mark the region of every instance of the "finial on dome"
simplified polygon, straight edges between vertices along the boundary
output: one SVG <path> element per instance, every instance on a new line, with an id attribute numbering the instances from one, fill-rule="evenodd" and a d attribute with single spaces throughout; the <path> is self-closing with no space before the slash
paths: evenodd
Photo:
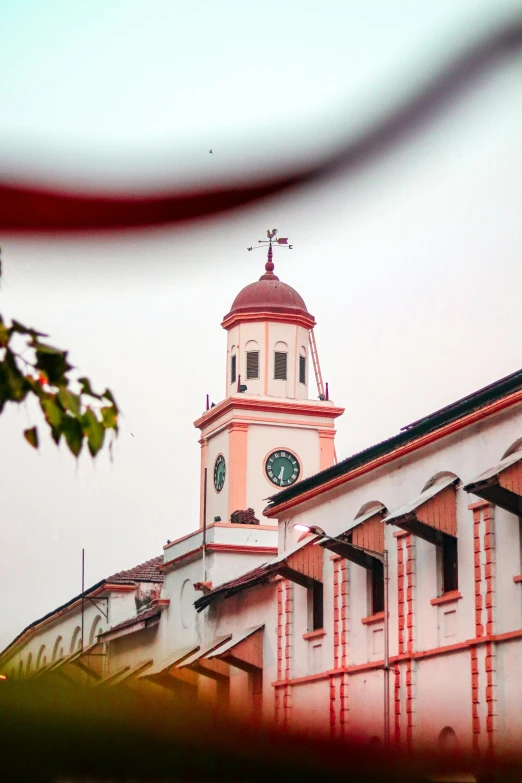
<path id="1" fill-rule="evenodd" d="M 273 245 L 275 242 L 279 246 L 286 246 L 289 250 L 293 249 L 293 245 L 288 244 L 288 238 L 276 238 L 277 233 L 277 229 L 267 231 L 268 240 L 257 240 L 260 247 L 268 245 L 268 253 L 267 260 L 265 264 L 265 273 L 258 279 L 263 280 L 280 280 L 274 273 L 273 252 Z M 250 247 L 246 249 L 251 252 L 254 247 Z"/>

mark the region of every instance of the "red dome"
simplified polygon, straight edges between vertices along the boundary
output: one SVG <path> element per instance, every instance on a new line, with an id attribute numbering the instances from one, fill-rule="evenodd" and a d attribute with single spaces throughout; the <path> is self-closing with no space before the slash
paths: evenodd
<path id="1" fill-rule="evenodd" d="M 273 264 L 267 263 L 265 273 L 259 280 L 244 287 L 235 298 L 230 311 L 224 318 L 223 325 L 227 327 L 231 325 L 230 319 L 235 320 L 233 316 L 250 315 L 254 316 L 258 313 L 271 313 L 297 317 L 305 320 L 307 326 L 312 327 L 316 321 L 309 313 L 303 299 L 297 291 L 289 285 L 282 282 L 273 272 Z"/>

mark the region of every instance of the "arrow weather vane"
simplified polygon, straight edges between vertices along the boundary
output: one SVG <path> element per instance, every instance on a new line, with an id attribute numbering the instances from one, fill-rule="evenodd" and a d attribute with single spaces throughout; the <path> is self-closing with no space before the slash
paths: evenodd
<path id="1" fill-rule="evenodd" d="M 266 273 L 259 279 L 279 279 L 273 274 L 274 266 L 272 259 L 274 246 L 285 246 L 289 250 L 293 249 L 293 245 L 288 244 L 288 238 L 277 238 L 277 229 L 273 229 L 272 231 L 268 230 L 267 233 L 268 240 L 258 240 L 258 248 L 250 247 L 247 248 L 248 251 L 268 246 L 268 255 L 265 267 Z"/>

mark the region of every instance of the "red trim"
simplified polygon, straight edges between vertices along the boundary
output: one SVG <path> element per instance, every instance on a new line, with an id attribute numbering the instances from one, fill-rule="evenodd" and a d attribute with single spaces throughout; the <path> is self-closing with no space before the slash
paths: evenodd
<path id="1" fill-rule="evenodd" d="M 479 678 L 478 657 L 477 648 L 472 646 L 471 651 L 471 657 L 472 709 L 472 725 L 473 749 L 476 753 L 479 749 L 480 722 L 479 705 Z"/>
<path id="2" fill-rule="evenodd" d="M 204 429 L 226 413 L 236 409 L 296 415 L 302 415 L 333 419 L 341 416 L 345 409 L 323 403 L 306 404 L 301 401 L 284 401 L 268 400 L 257 397 L 249 398 L 242 395 L 235 395 L 224 400 L 202 416 L 194 422 L 194 426 L 200 429 Z"/>
<path id="3" fill-rule="evenodd" d="M 394 681 L 394 696 L 395 718 L 394 733 L 395 731 L 395 742 L 396 746 L 399 746 L 401 739 L 401 670 L 397 667 L 394 671 L 395 678 Z"/>
<path id="4" fill-rule="evenodd" d="M 347 567 L 347 562 L 344 558 L 341 563 L 341 583 L 340 587 L 341 595 L 341 663 L 344 668 L 347 664 L 347 645 L 348 623 L 348 595 L 349 587 Z"/>
<path id="5" fill-rule="evenodd" d="M 152 602 L 152 606 L 154 607 L 165 608 L 169 606 L 170 604 L 170 599 L 167 598 L 163 599 L 159 598 L 161 599 L 153 599 Z"/>
<path id="6" fill-rule="evenodd" d="M 331 675 L 329 686 L 330 704 L 330 708 L 329 712 L 330 716 L 330 736 L 335 739 L 336 719 L 336 707 L 335 703 L 336 699 L 335 684 L 335 678 Z"/>
<path id="7" fill-rule="evenodd" d="M 483 500 L 479 500 L 468 505 L 468 510 L 472 510 L 475 511 L 475 510 L 484 508 L 490 505 L 489 501 Z"/>
<path id="8" fill-rule="evenodd" d="M 390 658 L 390 664 L 406 663 L 410 661 L 421 660 L 439 655 L 449 654 L 466 650 L 471 650 L 479 646 L 493 642 L 500 643 L 522 638 L 522 630 L 509 632 L 488 637 L 477 638 L 447 646 L 434 648 L 424 651 L 401 655 Z M 367 671 L 383 669 L 384 660 L 371 662 L 344 667 L 336 670 L 328 670 L 324 672 L 293 679 L 280 680 L 272 682 L 272 687 L 279 688 L 286 686 L 293 686 L 326 679 L 333 675 L 352 674 Z"/>
<path id="9" fill-rule="evenodd" d="M 406 710 L 407 718 L 406 739 L 407 745 L 411 747 L 413 738 L 413 725 L 414 703 L 412 673 L 412 662 L 411 660 L 407 662 L 406 673 Z"/>
<path id="10" fill-rule="evenodd" d="M 209 551 L 232 552 L 244 554 L 255 554 L 278 555 L 278 547 L 260 546 L 252 546 L 228 544 L 216 543 L 211 543 L 206 545 L 206 550 Z"/>
<path id="11" fill-rule="evenodd" d="M 513 582 L 518 583 L 522 583 L 522 575 L 517 575 L 513 577 Z"/>
<path id="12" fill-rule="evenodd" d="M 398 448 L 393 452 L 381 456 L 341 476 L 336 477 L 293 498 L 272 508 L 265 509 L 264 514 L 268 517 L 278 516 L 285 511 L 355 479 L 408 454 L 482 420 L 511 406 L 522 401 L 522 391 L 518 391 L 479 410 L 471 413 L 433 432 L 427 434 Z"/>
<path id="13" fill-rule="evenodd" d="M 259 546 L 250 546 L 229 544 L 211 543 L 206 546 L 207 553 L 209 551 L 233 552 L 237 553 L 277 555 L 278 551 L 277 547 Z M 196 548 L 178 557 L 166 562 L 158 567 L 160 570 L 164 570 L 197 555 L 202 552 L 202 544 Z"/>
<path id="14" fill-rule="evenodd" d="M 384 622 L 384 611 L 382 611 L 366 617 L 361 619 L 361 622 L 366 625 L 376 624 L 377 623 Z"/>
<path id="15" fill-rule="evenodd" d="M 481 520 L 481 509 L 483 506 L 473 509 L 473 532 L 474 554 L 474 575 L 475 620 L 475 631 L 476 637 L 481 637 L 484 633 L 484 627 L 482 621 L 482 596 L 481 581 L 482 577 L 481 556 L 480 524 Z"/>
<path id="16" fill-rule="evenodd" d="M 334 668 L 338 668 L 339 664 L 340 650 L 340 558 L 333 561 L 333 589 L 334 593 L 333 600 L 334 604 L 333 617 L 333 646 Z"/>
<path id="17" fill-rule="evenodd" d="M 323 627 L 323 629 L 319 629 L 309 632 L 305 633 L 302 638 L 305 640 L 314 640 L 322 638 L 326 635 L 326 632 Z"/>
<path id="18" fill-rule="evenodd" d="M 450 603 L 458 600 L 462 598 L 462 594 L 457 590 L 443 594 L 442 596 L 433 599 L 432 598 L 430 602 L 433 606 Z"/>
<path id="19" fill-rule="evenodd" d="M 172 567 L 192 557 L 196 557 L 202 550 L 202 545 L 190 551 L 171 560 L 164 563 L 157 568 L 160 570 L 164 570 L 167 568 Z"/>
<path id="20" fill-rule="evenodd" d="M 400 530 L 393 532 L 393 534 L 392 534 L 394 538 L 400 538 L 409 535 L 409 532 L 405 530 Z"/>
<path id="21" fill-rule="evenodd" d="M 258 322 L 279 322 L 299 325 L 309 330 L 313 328 L 316 324 L 315 318 L 309 314 L 296 312 L 295 308 L 288 308 L 282 307 L 278 312 L 271 310 L 252 312 L 233 312 L 226 315 L 221 324 L 224 329 L 228 330 L 241 323 Z"/>
<path id="22" fill-rule="evenodd" d="M 398 598 L 398 652 L 400 654 L 405 652 L 404 636 L 405 614 L 404 587 L 405 587 L 404 570 L 403 543 L 403 537 L 397 537 L 397 582 L 398 590 L 397 594 Z"/>

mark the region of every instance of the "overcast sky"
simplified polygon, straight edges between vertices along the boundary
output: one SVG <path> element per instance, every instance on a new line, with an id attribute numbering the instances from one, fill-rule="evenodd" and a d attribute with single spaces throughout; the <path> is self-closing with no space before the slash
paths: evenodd
<path id="1" fill-rule="evenodd" d="M 318 322 L 316 333 L 321 364 L 333 400 L 347 409 L 338 423 L 337 452 L 340 459 L 397 432 L 401 426 L 521 367 L 522 57 L 485 77 L 464 100 L 453 103 L 435 123 L 356 176 L 337 178 L 226 216 L 178 229 L 147 230 L 108 238 L 57 241 L 0 237 L 3 252 L 2 313 L 45 330 L 97 387 L 111 386 L 124 413 L 113 465 L 104 454 L 93 463 L 86 453 L 77 464 L 63 446 L 58 450 L 46 435 L 37 454 L 22 440 L 22 429 L 40 421 L 28 409 L 6 410 L 0 418 L 1 577 L 6 595 L 1 608 L 0 649 L 26 625 L 80 592 L 81 548 L 86 547 L 86 584 L 161 553 L 163 544 L 194 529 L 198 523 L 199 444 L 193 422 L 204 409 L 206 392 L 217 403 L 224 395 L 226 336 L 219 323 L 240 289 L 260 276 L 264 257 L 245 250 L 275 226 L 296 248 L 276 258 L 276 273 L 300 292 Z M 248 178 L 249 173 L 306 158 L 350 136 L 428 76 L 447 56 L 519 7 L 515 0 L 436 0 L 384 0 L 204 2 L 46 2 L 13 2 L 3 9 L 0 30 L 0 174 L 80 183 L 85 187 L 153 186 L 221 178 Z"/>

